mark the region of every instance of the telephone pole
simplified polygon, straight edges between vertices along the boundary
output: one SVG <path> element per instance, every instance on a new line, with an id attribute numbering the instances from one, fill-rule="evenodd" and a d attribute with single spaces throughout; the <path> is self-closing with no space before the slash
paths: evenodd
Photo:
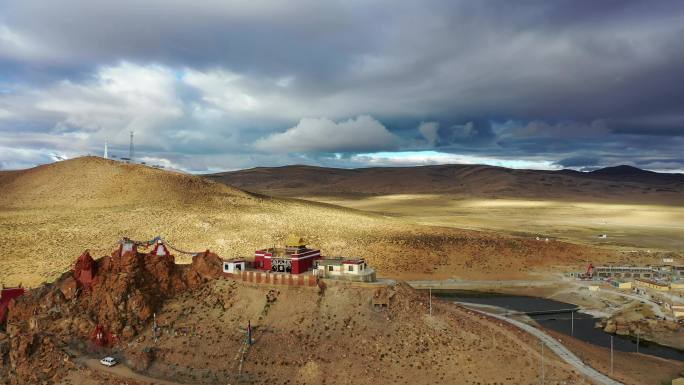
<path id="1" fill-rule="evenodd" d="M 431 288 L 429 288 L 429 315 L 432 316 L 432 303 Z"/>
<path id="2" fill-rule="evenodd" d="M 611 334 L 610 339 L 610 348 L 611 346 L 610 355 L 610 369 L 611 377 L 613 374 L 614 363 L 613 354 L 613 337 Z"/>
<path id="3" fill-rule="evenodd" d="M 574 311 L 571 311 L 571 336 L 574 336 Z"/>
<path id="4" fill-rule="evenodd" d="M 640 335 L 640 331 L 641 330 L 637 329 L 637 339 L 636 352 L 639 353 L 639 349 Z"/>
<path id="5" fill-rule="evenodd" d="M 544 361 L 544 343 L 543 341 L 539 341 L 541 342 L 541 385 L 544 385 L 545 381 Z"/>

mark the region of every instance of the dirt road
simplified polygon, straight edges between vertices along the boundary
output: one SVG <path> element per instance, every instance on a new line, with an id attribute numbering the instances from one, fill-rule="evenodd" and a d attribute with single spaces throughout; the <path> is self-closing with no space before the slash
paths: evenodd
<path id="1" fill-rule="evenodd" d="M 76 360 L 92 370 L 103 372 L 108 374 L 141 382 L 145 382 L 150 384 L 173 385 L 182 385 L 184 384 L 159 379 L 142 375 L 134 372 L 129 368 L 121 364 L 111 367 L 107 367 L 101 364 L 98 359 L 82 358 Z"/>

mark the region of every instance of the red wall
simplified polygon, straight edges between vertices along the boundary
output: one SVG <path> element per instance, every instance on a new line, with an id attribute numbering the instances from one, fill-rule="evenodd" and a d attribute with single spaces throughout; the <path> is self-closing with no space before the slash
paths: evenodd
<path id="1" fill-rule="evenodd" d="M 270 271 L 271 269 L 271 260 L 267 259 L 263 256 L 259 256 L 255 255 L 254 266 L 256 269 Z M 260 263 L 264 264 L 260 267 Z"/>

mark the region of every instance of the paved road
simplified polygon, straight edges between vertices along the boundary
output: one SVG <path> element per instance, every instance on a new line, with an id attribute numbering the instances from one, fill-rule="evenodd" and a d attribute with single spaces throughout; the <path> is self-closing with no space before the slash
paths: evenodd
<path id="1" fill-rule="evenodd" d="M 509 323 L 539 338 L 542 342 L 562 359 L 573 367 L 579 372 L 586 376 L 596 383 L 604 385 L 623 385 L 623 384 L 610 378 L 587 365 L 579 358 L 553 337 L 534 327 L 525 323 L 507 317 L 502 315 L 490 313 L 470 308 L 472 310 L 482 313 Z"/>

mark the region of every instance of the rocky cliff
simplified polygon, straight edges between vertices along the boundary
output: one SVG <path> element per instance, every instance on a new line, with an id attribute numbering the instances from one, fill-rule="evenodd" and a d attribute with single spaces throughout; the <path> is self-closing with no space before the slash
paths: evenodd
<path id="1" fill-rule="evenodd" d="M 217 255 L 208 251 L 194 256 L 191 265 L 176 265 L 172 256 L 160 256 L 132 252 L 119 256 L 117 252 L 94 261 L 92 282 L 86 286 L 79 280 L 80 268 L 63 274 L 56 282 L 39 287 L 16 299 L 10 304 L 8 318 L 0 337 L 0 378 L 7 377 L 12 384 L 37 383 L 56 380 L 73 365 L 67 352 L 80 349 L 91 349 L 95 345 L 108 346 L 130 341 L 148 326 L 154 313 L 160 308 L 164 301 L 190 288 L 197 288 L 210 279 L 216 278 L 221 270 L 221 260 Z M 36 363 L 40 363 L 41 370 L 36 370 Z"/>

